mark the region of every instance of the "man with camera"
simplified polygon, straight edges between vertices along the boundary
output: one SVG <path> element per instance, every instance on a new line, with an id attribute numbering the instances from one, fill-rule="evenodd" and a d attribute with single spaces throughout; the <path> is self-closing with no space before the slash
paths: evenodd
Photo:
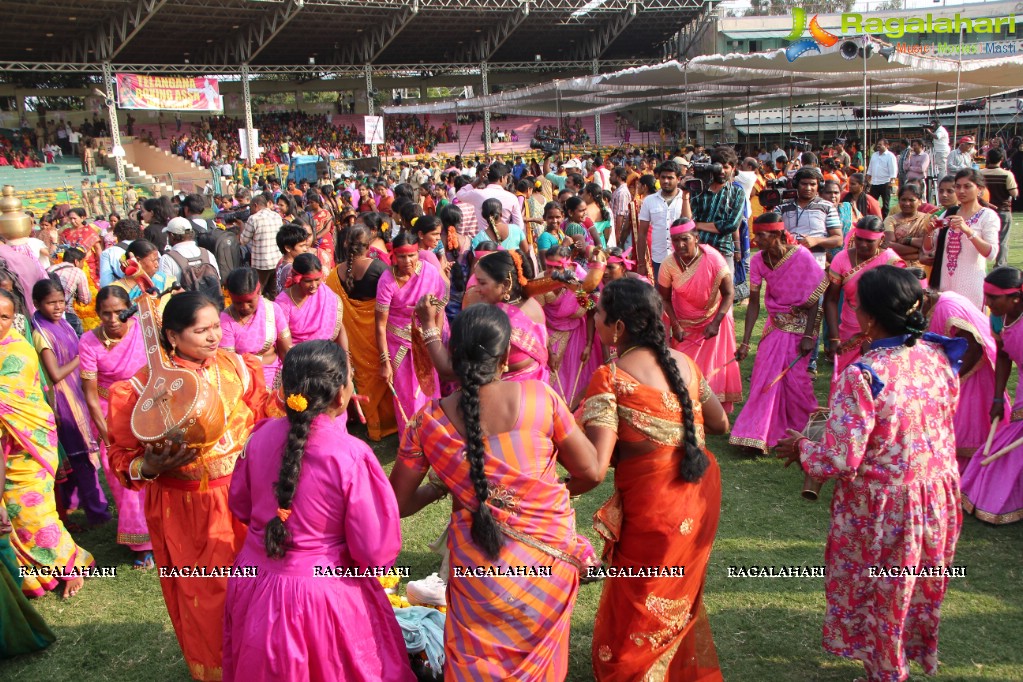
<path id="1" fill-rule="evenodd" d="M 734 172 L 738 162 L 736 154 L 731 147 L 719 147 L 711 154 L 709 163 L 693 163 L 692 170 L 695 178 L 701 181 L 702 190 L 690 199 L 690 203 L 700 242 L 719 250 L 734 275 L 736 259 L 741 259 L 738 231 L 743 217 L 746 202 L 745 193 L 742 187 L 732 182 Z"/>
<path id="2" fill-rule="evenodd" d="M 822 178 L 816 168 L 800 168 L 795 174 L 793 180 L 797 194 L 795 199 L 783 204 L 778 208 L 787 232 L 793 235 L 799 244 L 809 249 L 822 268 L 826 267 L 827 250 L 840 247 L 842 243 L 842 223 L 836 207 L 829 202 L 819 197 L 818 192 Z"/>

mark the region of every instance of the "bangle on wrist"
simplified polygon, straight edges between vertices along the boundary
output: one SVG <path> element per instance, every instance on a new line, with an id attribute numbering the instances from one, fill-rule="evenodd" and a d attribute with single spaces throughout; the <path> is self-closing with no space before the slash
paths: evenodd
<path id="1" fill-rule="evenodd" d="M 995 403 L 1000 404 L 1004 404 L 1005 400 L 1004 397 L 997 397 L 999 398 L 994 398 L 992 402 Z"/>

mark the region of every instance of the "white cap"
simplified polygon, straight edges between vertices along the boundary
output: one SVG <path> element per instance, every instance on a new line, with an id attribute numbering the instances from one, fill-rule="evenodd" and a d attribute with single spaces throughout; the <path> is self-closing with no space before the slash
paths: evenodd
<path id="1" fill-rule="evenodd" d="M 188 219 L 181 217 L 175 217 L 170 220 L 167 225 L 163 228 L 162 232 L 178 235 L 183 235 L 187 233 L 191 233 L 193 229 L 192 223 Z"/>
<path id="2" fill-rule="evenodd" d="M 565 163 L 563 167 L 566 169 L 580 169 L 582 166 L 580 162 L 576 159 L 571 159 Z"/>

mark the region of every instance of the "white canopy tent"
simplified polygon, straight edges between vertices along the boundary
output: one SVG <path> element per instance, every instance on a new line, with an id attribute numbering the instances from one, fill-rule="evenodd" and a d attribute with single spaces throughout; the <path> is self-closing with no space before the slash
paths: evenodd
<path id="1" fill-rule="evenodd" d="M 384 107 L 384 114 L 438 114 L 488 110 L 492 112 L 533 116 L 589 116 L 643 106 L 701 114 L 764 110 L 816 103 L 863 102 L 864 109 L 868 108 L 867 95 L 874 103 L 906 103 L 934 109 L 956 105 L 964 101 L 1001 95 L 1023 89 L 1023 60 L 1013 57 L 963 61 L 895 52 L 890 45 L 871 39 L 872 56 L 847 59 L 841 52 L 842 42 L 817 54 L 806 54 L 789 63 L 784 50 L 747 54 L 703 55 L 683 63 L 672 61 L 610 73 L 562 80 L 465 100 Z"/>

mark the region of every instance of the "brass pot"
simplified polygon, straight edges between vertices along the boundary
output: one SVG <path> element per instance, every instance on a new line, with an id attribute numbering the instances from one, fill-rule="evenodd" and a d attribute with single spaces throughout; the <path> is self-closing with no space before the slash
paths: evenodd
<path id="1" fill-rule="evenodd" d="M 2 190 L 2 196 L 0 196 L 0 235 L 7 240 L 30 237 L 34 226 L 34 220 L 22 211 L 22 201 L 14 195 L 15 189 L 10 185 L 5 185 Z"/>

